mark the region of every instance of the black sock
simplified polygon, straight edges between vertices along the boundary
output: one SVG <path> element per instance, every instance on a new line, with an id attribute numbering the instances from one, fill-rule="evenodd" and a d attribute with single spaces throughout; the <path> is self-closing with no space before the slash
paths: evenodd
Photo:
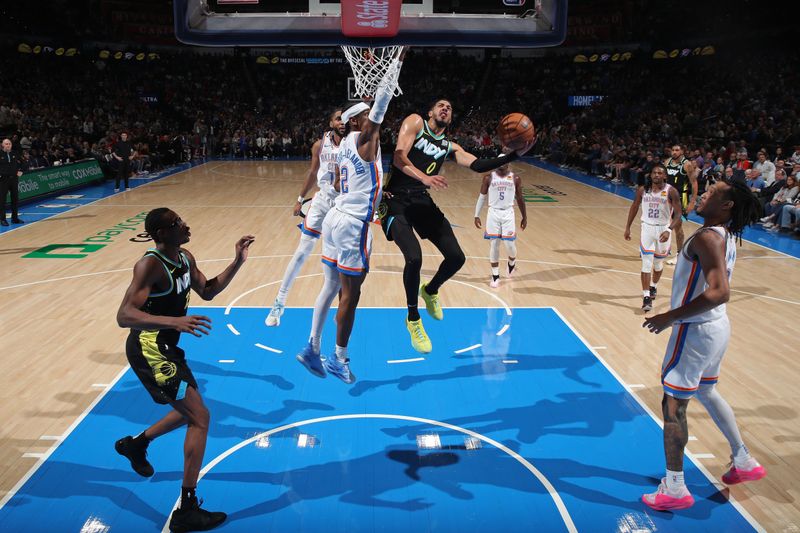
<path id="1" fill-rule="evenodd" d="M 423 288 L 423 291 L 425 291 L 425 293 L 429 295 L 433 295 L 438 294 L 438 288 L 435 290 L 434 290 L 430 287 L 430 283 Z"/>
<path id="2" fill-rule="evenodd" d="M 513 271 L 515 267 L 515 262 L 509 262 L 508 265 L 508 271 L 509 273 L 513 272 Z"/>
<path id="3" fill-rule="evenodd" d="M 196 496 L 195 492 L 197 487 L 181 487 L 181 501 L 180 508 L 183 509 L 185 505 L 190 505 L 196 502 Z"/>
<path id="4" fill-rule="evenodd" d="M 151 439 L 146 436 L 146 431 L 144 431 L 132 439 L 132 444 L 139 447 L 147 447 L 151 440 Z"/>
<path id="5" fill-rule="evenodd" d="M 417 305 L 412 305 L 414 306 L 409 305 L 408 308 L 408 320 L 411 321 L 415 321 L 420 320 L 420 316 Z"/>
<path id="6" fill-rule="evenodd" d="M 498 275 L 494 275 L 493 273 L 492 277 L 493 281 L 497 281 L 498 280 L 500 276 Z"/>

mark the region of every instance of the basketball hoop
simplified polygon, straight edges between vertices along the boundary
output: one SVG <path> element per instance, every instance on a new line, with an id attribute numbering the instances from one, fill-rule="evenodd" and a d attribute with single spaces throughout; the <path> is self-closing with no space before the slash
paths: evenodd
<path id="1" fill-rule="evenodd" d="M 394 87 L 394 97 L 403 94 L 398 82 L 401 62 L 400 58 L 403 48 L 402 46 L 375 47 L 365 47 L 342 45 L 341 47 L 351 67 L 355 80 L 355 95 L 360 98 L 372 98 L 380 82 L 385 78 L 390 87 Z"/>

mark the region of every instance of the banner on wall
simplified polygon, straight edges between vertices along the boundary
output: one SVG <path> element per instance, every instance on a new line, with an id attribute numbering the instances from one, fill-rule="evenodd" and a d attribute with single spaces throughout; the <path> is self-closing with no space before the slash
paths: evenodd
<path id="1" fill-rule="evenodd" d="M 19 199 L 23 200 L 51 193 L 92 182 L 103 178 L 103 173 L 95 159 L 71 164 L 47 168 L 23 174 L 19 179 Z"/>
<path id="2" fill-rule="evenodd" d="M 596 103 L 602 102 L 606 96 L 603 95 L 569 95 L 568 98 L 568 107 L 588 107 Z"/>
<path id="3" fill-rule="evenodd" d="M 612 62 L 621 62 L 628 61 L 633 58 L 633 53 L 629 51 L 623 52 L 602 52 L 587 54 L 578 54 L 573 58 L 573 62 L 578 63 Z"/>
<path id="4" fill-rule="evenodd" d="M 341 57 L 299 57 L 277 56 L 265 56 L 263 55 L 256 58 L 256 63 L 259 64 L 338 64 L 345 63 L 345 58 Z"/>

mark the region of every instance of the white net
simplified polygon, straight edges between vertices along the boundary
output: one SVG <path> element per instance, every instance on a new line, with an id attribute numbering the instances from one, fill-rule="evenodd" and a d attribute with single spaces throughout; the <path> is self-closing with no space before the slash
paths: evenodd
<path id="1" fill-rule="evenodd" d="M 398 83 L 400 68 L 400 58 L 403 46 L 377 47 L 366 47 L 348 46 L 342 45 L 342 49 L 352 69 L 355 80 L 355 96 L 362 98 L 370 98 L 374 97 L 377 87 L 386 76 L 385 83 L 390 87 L 394 87 L 394 96 L 402 95 L 402 91 Z"/>

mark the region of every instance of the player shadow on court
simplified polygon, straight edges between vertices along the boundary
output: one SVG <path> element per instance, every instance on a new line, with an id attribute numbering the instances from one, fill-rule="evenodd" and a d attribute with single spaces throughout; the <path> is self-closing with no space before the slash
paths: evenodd
<path id="1" fill-rule="evenodd" d="M 630 422 L 635 419 L 648 416 L 637 406 L 634 407 L 627 392 L 578 392 L 557 394 L 554 399 L 547 398 L 530 405 L 502 408 L 486 413 L 445 419 L 444 422 L 469 429 L 480 434 L 490 436 L 499 432 L 516 432 L 515 440 L 528 444 L 534 443 L 541 437 L 554 435 L 601 438 L 612 434 L 617 423 Z M 414 424 L 381 430 L 386 434 L 396 438 L 404 436 L 411 440 L 415 440 L 417 435 L 431 431 L 430 426 L 425 424 Z M 445 435 L 458 433 L 450 430 L 436 428 L 436 432 Z"/>
<path id="2" fill-rule="evenodd" d="M 26 254 L 30 252 L 35 251 L 41 247 L 26 247 L 24 248 L 20 247 L 18 248 L 6 248 L 0 249 L 0 255 L 15 255 Z"/>
<path id="3" fill-rule="evenodd" d="M 303 467 L 296 470 L 273 472 L 209 473 L 204 478 L 205 482 L 223 482 L 233 491 L 237 483 L 270 485 L 286 488 L 285 492 L 273 499 L 260 502 L 229 514 L 229 522 L 268 515 L 304 502 L 336 497 L 340 502 L 375 508 L 389 508 L 412 512 L 435 508 L 439 500 L 425 501 L 431 494 L 420 488 L 424 495 L 399 501 L 380 497 L 385 493 L 400 494 L 413 492 L 415 484 L 423 484 L 458 500 L 477 500 L 476 494 L 467 489 L 468 485 L 505 488 L 525 493 L 547 494 L 545 488 L 534 478 L 524 475 L 525 470 L 518 462 L 511 459 L 498 462 L 498 454 L 504 456 L 502 452 L 492 449 L 495 453 L 467 451 L 464 446 L 445 446 L 441 449 L 422 454 L 414 448 L 391 446 L 385 451 L 365 456 Z M 268 490 L 240 489 L 244 494 L 269 494 Z M 549 508 L 553 505 L 549 498 L 543 501 Z"/>
<path id="4" fill-rule="evenodd" d="M 565 254 L 576 255 L 584 257 L 588 257 L 610 259 L 622 261 L 637 262 L 641 260 L 639 256 L 631 254 L 616 254 L 585 249 L 557 249 L 552 252 Z M 594 268 L 609 269 L 612 267 L 601 267 L 603 266 Z"/>
<path id="5" fill-rule="evenodd" d="M 245 372 L 234 370 L 230 367 L 222 367 L 195 360 L 191 360 L 190 365 L 195 374 L 205 374 L 215 376 L 249 379 L 259 381 L 263 381 L 272 385 L 279 389 L 286 391 L 294 389 L 296 385 L 279 375 L 265 375 Z"/>
<path id="6" fill-rule="evenodd" d="M 501 288 L 505 285 L 512 284 L 512 285 L 527 281 L 534 281 L 547 282 L 560 281 L 582 275 L 590 275 L 594 272 L 586 268 L 578 267 L 564 267 L 523 274 L 519 270 L 515 270 L 513 279 L 506 278 L 501 268 Z M 475 283 L 488 284 L 487 281 L 488 276 L 484 275 L 480 276 L 458 278 L 463 281 Z"/>
<path id="7" fill-rule="evenodd" d="M 305 411 L 331 411 L 336 408 L 330 404 L 295 400 L 284 400 L 282 407 L 266 412 L 261 412 L 223 401 L 205 393 L 207 381 L 200 378 L 198 372 L 197 381 L 205 403 L 211 413 L 212 421 L 209 427 L 209 438 L 247 438 L 264 430 L 265 425 L 281 423 L 297 413 Z M 114 430 L 122 433 L 118 436 L 110 436 L 118 438 L 128 433 L 136 433 L 152 424 L 168 412 L 169 407 L 156 405 L 136 379 L 132 376 L 130 380 L 117 384 L 91 412 L 92 416 L 117 418 L 125 420 L 121 427 L 114 423 Z M 32 412 L 29 416 L 63 417 L 75 411 L 82 413 L 85 408 L 82 400 L 75 408 L 68 411 Z M 266 403 L 271 409 L 275 404 L 274 400 Z M 241 425 L 241 420 L 254 425 L 249 426 Z M 93 400 L 97 393 L 89 393 Z M 71 395 L 81 398 L 86 395 Z M 92 401 L 87 399 L 85 406 Z"/>
<path id="8" fill-rule="evenodd" d="M 62 461 L 48 460 L 46 464 L 45 480 L 38 483 L 27 483 L 7 505 L 21 507 L 27 504 L 27 497 L 51 500 L 67 500 L 79 497 L 85 497 L 109 500 L 121 510 L 128 511 L 153 523 L 156 527 L 161 528 L 168 518 L 163 512 L 156 509 L 139 497 L 136 492 L 120 486 L 120 484 L 137 483 L 143 479 L 129 469 L 106 468 Z M 73 504 L 71 510 L 73 514 L 81 506 Z M 94 511 L 88 502 L 87 517 Z"/>
<path id="9" fill-rule="evenodd" d="M 574 299 L 581 305 L 591 305 L 592 303 L 605 304 L 626 309 L 640 313 L 641 297 L 629 294 L 605 294 L 597 292 L 580 291 L 572 290 L 560 290 L 542 286 L 536 286 L 534 287 L 527 287 L 513 288 L 514 292 L 521 294 L 532 294 L 538 296 L 549 296 Z M 632 304 L 626 304 L 615 300 L 630 301 Z"/>
<path id="10" fill-rule="evenodd" d="M 573 381 L 594 388 L 600 387 L 600 384 L 586 380 L 580 375 L 580 371 L 595 366 L 597 362 L 593 355 L 586 353 L 559 355 L 515 355 L 507 354 L 485 354 L 472 364 L 465 364 L 451 368 L 445 372 L 419 375 L 408 375 L 386 380 L 360 380 L 347 392 L 352 396 L 357 397 L 376 389 L 387 386 L 395 385 L 398 391 L 406 391 L 421 383 L 456 380 L 477 377 L 485 378 L 488 376 L 537 370 L 544 370 L 563 369 L 563 375 Z M 452 359 L 474 361 L 474 357 L 461 355 Z M 519 362 L 510 365 L 502 362 L 505 358 L 514 358 Z"/>

